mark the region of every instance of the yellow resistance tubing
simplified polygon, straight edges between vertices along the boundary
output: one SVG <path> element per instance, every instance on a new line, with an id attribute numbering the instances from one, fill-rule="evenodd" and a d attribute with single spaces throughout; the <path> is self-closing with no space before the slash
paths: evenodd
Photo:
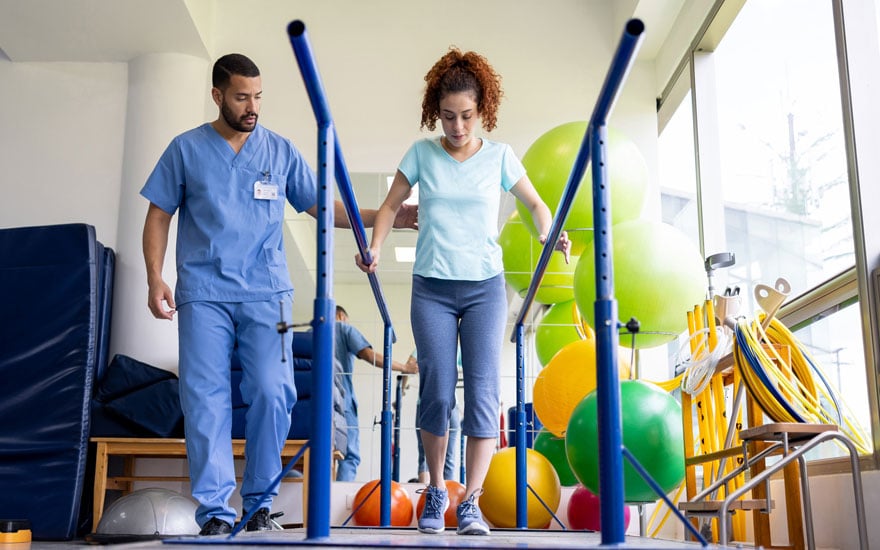
<path id="1" fill-rule="evenodd" d="M 650 530 L 649 538 L 656 538 L 665 523 L 668 519 L 672 511 L 665 505 L 665 501 L 661 499 L 655 506 L 654 510 L 649 520 L 646 532 Z M 659 524 L 651 532 L 650 529 L 658 513 L 661 508 L 665 508 L 666 510 Z M 676 493 L 672 500 L 675 505 L 677 505 L 685 488 L 685 483 L 680 484 Z"/>
<path id="2" fill-rule="evenodd" d="M 715 317 L 714 302 L 712 299 L 706 299 L 704 307 L 706 318 L 706 326 L 709 330 L 708 339 L 709 337 L 709 350 L 712 351 L 717 347 L 717 335 L 716 330 L 717 326 Z"/>
<path id="3" fill-rule="evenodd" d="M 796 398 L 811 417 L 823 423 L 839 425 L 842 432 L 852 440 L 861 453 L 866 454 L 872 452 L 872 447 L 867 440 L 867 433 L 857 422 L 854 415 L 835 388 L 826 387 L 824 383 L 815 383 L 811 386 L 818 389 L 821 399 L 816 397 L 816 392 L 807 395 L 795 394 Z M 774 318 L 766 331 L 771 339 L 787 345 L 793 350 L 792 357 L 792 363 L 810 373 L 810 381 L 813 382 L 813 369 L 827 381 L 827 377 L 822 373 L 818 363 L 811 357 L 785 325 Z M 836 403 L 841 410 L 836 412 L 823 406 L 823 402 L 827 404 Z M 838 422 L 838 413 L 839 412 L 842 423 Z"/>
<path id="4" fill-rule="evenodd" d="M 789 404 L 806 421 L 811 422 L 838 425 L 843 433 L 850 438 L 862 454 L 870 453 L 872 448 L 867 439 L 866 432 L 856 422 L 839 395 L 832 399 L 826 387 L 821 383 L 818 388 L 826 399 L 820 401 L 812 370 L 799 343 L 782 323 L 773 318 L 766 333 L 762 332 L 757 322 L 738 321 L 738 329 L 742 332 L 746 345 L 780 392 L 791 397 Z M 750 391 L 766 414 L 778 422 L 795 422 L 799 421 L 773 396 L 758 376 L 737 344 L 734 348 L 736 364 Z M 791 351 L 791 366 L 796 380 L 792 380 L 773 362 L 783 360 L 772 346 L 767 352 L 758 343 L 762 337 L 766 342 L 786 344 Z M 842 408 L 843 423 L 837 423 L 837 413 L 827 410 L 821 402 L 829 403 L 836 401 Z M 818 370 L 817 362 L 813 361 L 813 365 Z"/>

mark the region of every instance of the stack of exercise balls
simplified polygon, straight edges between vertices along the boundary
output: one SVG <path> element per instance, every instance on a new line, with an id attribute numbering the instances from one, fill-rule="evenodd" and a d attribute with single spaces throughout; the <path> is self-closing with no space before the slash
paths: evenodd
<path id="1" fill-rule="evenodd" d="M 622 133 L 609 127 L 605 144 L 611 221 L 611 251 L 613 262 L 613 291 L 619 320 L 625 323 L 632 317 L 640 323 L 635 337 L 621 330 L 617 370 L 621 382 L 622 443 L 668 493 L 684 479 L 683 442 L 680 405 L 673 397 L 653 384 L 629 380 L 631 350 L 652 348 L 670 343 L 686 330 L 686 313 L 705 298 L 706 275 L 700 251 L 693 240 L 673 226 L 642 217 L 648 186 L 648 167 L 637 146 Z M 558 281 L 539 289 L 536 301 L 549 305 L 535 330 L 535 351 L 542 367 L 533 386 L 534 411 L 544 427 L 534 442 L 565 486 L 580 483 L 593 508 L 598 508 L 598 457 L 596 403 L 596 340 L 591 328 L 594 324 L 596 294 L 592 172 L 588 166 L 563 225 L 573 243 L 572 295 L 547 291 Z M 523 163 L 539 195 L 555 214 L 587 129 L 587 122 L 572 122 L 555 127 L 538 138 L 523 155 Z M 521 295 L 529 283 L 541 249 L 528 209 L 518 202 L 517 211 L 502 229 L 506 280 Z M 653 502 L 657 496 L 628 463 L 624 466 L 626 502 Z M 552 255 L 554 270 L 567 272 L 560 253 Z M 529 231 L 532 242 L 524 236 Z"/>

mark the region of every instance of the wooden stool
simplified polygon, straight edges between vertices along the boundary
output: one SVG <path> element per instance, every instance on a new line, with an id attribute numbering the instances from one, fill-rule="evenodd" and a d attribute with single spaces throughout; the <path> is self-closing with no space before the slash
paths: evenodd
<path id="1" fill-rule="evenodd" d="M 121 490 L 125 495 L 132 490 L 135 481 L 190 482 L 189 476 L 140 476 L 136 474 L 135 463 L 138 458 L 169 459 L 186 459 L 185 439 L 151 438 L 114 438 L 94 437 L 89 440 L 96 444 L 93 520 L 93 531 L 97 530 L 104 508 L 106 490 Z M 304 523 L 306 516 L 308 496 L 309 449 L 302 456 L 303 478 L 284 478 L 284 482 L 303 482 L 302 506 Z M 306 444 L 308 440 L 287 440 L 281 454 L 282 464 L 287 464 Z M 124 460 L 124 474 L 120 476 L 108 476 L 108 461 L 110 456 L 122 456 Z M 232 441 L 233 457 L 237 459 L 244 458 L 245 440 L 237 439 Z"/>

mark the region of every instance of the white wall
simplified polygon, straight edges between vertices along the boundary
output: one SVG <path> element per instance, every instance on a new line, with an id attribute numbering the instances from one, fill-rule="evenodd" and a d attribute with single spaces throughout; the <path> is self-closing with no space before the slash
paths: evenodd
<path id="1" fill-rule="evenodd" d="M 4 129 L 0 152 L 0 227 L 8 227 L 83 222 L 95 225 L 99 241 L 115 248 L 125 125 L 127 65 L 122 63 L 13 63 L 0 56 L 0 105 L 0 128 Z"/>

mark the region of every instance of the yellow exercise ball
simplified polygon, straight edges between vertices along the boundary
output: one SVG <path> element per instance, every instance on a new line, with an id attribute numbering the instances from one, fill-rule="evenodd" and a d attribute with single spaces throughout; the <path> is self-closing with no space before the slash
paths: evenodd
<path id="1" fill-rule="evenodd" d="M 516 528 L 516 488 L 515 484 L 516 462 L 516 447 L 510 447 L 493 454 L 483 486 L 483 493 L 480 497 L 480 507 L 486 519 L 498 528 Z M 559 505 L 561 498 L 561 487 L 558 475 L 551 462 L 540 453 L 531 449 L 526 449 L 527 483 L 551 510 L 548 511 L 534 495 L 527 489 L 527 527 L 531 529 L 544 528 L 548 526 Z"/>
<path id="2" fill-rule="evenodd" d="M 596 339 L 585 339 L 569 343 L 560 349 L 539 373 L 533 387 L 533 405 L 534 411 L 544 427 L 558 437 L 564 437 L 572 412 L 584 397 L 596 388 Z M 630 367 L 629 354 L 618 352 L 618 372 L 620 379 L 628 379 L 630 375 Z"/>

